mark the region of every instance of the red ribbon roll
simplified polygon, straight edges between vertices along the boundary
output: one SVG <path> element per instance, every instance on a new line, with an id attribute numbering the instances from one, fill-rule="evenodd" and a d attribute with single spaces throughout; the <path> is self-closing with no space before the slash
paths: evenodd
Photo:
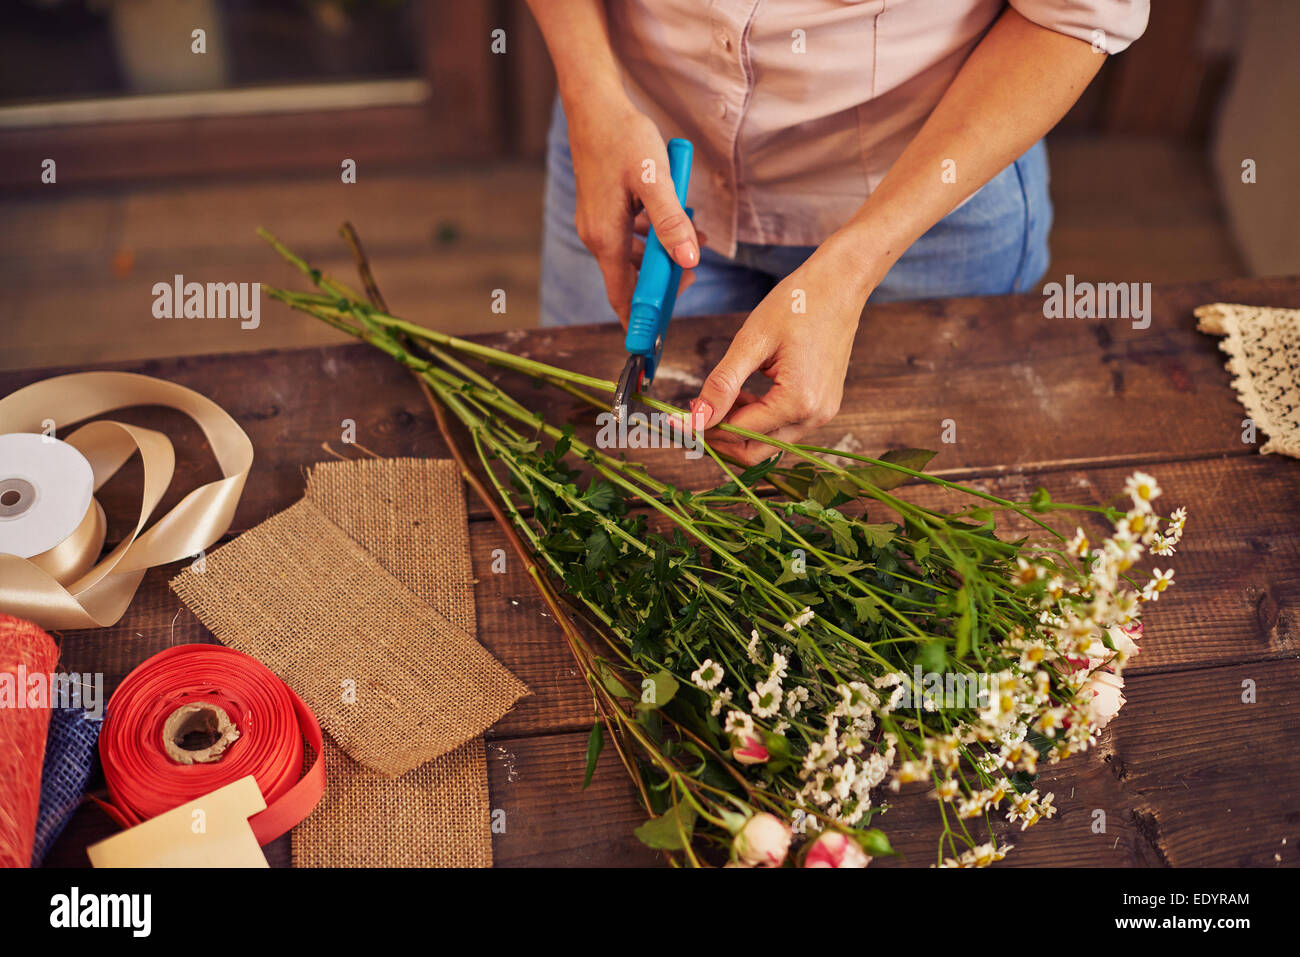
<path id="1" fill-rule="evenodd" d="M 103 807 L 126 828 L 205 795 L 250 774 L 255 777 L 268 808 L 248 819 L 260 845 L 268 844 L 305 819 L 323 796 L 326 782 L 321 728 L 311 710 L 288 686 L 257 660 L 233 649 L 218 645 L 188 644 L 167 649 L 141 663 L 123 681 L 110 700 L 100 739 L 100 754 L 112 803 Z M 164 751 L 163 727 L 169 716 L 186 704 L 211 704 L 222 708 L 240 734 L 213 763 L 179 764 Z M 312 766 L 303 775 L 304 737 L 316 754 Z"/>
<path id="2" fill-rule="evenodd" d="M 31 863 L 50 713 L 48 677 L 56 665 L 59 652 L 50 636 L 35 624 L 15 617 L 0 614 L 0 673 L 9 685 L 0 712 L 0 867 L 29 867 Z M 29 696 L 29 678 L 44 689 L 44 695 Z"/>

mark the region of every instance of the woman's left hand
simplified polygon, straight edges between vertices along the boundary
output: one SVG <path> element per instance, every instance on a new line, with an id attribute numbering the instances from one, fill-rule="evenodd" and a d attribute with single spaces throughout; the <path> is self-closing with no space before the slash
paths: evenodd
<path id="1" fill-rule="evenodd" d="M 774 288 L 750 314 L 721 361 L 708 376 L 697 399 L 690 404 L 697 432 L 725 422 L 787 442 L 794 442 L 811 429 L 829 422 L 839 410 L 851 349 L 863 307 L 876 281 L 862 262 L 841 253 L 835 243 L 828 241 L 796 270 Z M 709 439 L 714 448 L 752 465 L 777 451 L 772 446 L 726 433 L 717 433 Z M 773 381 L 767 393 L 758 399 L 742 391 L 745 381 L 757 370 Z"/>

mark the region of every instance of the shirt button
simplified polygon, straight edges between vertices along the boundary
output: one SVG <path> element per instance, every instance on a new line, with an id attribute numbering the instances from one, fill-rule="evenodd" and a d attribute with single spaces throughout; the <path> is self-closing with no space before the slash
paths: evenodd
<path id="1" fill-rule="evenodd" d="M 724 173 L 720 172 L 715 172 L 713 179 L 716 187 L 719 189 L 725 189 L 727 185 L 727 179 Z"/>
<path id="2" fill-rule="evenodd" d="M 732 46 L 730 38 L 726 34 L 720 33 L 717 36 L 717 42 L 725 51 L 730 51 Z"/>
<path id="3" fill-rule="evenodd" d="M 727 116 L 728 110 L 725 100 L 718 100 L 718 114 L 720 118 L 724 118 Z"/>

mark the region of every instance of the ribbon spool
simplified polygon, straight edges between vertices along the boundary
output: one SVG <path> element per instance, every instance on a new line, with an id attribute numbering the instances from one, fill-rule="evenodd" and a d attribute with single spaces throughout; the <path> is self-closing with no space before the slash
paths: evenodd
<path id="1" fill-rule="evenodd" d="M 133 826 L 217 790 L 249 774 L 255 777 L 268 808 L 248 819 L 259 844 L 268 844 L 305 819 L 323 796 L 326 782 L 321 728 L 311 711 L 298 695 L 256 659 L 221 645 L 193 644 L 176 646 L 152 656 L 129 673 L 110 700 L 100 739 L 100 754 L 111 803 L 100 805 L 124 827 Z M 312 766 L 303 774 L 304 738 L 316 754 Z"/>
<path id="2" fill-rule="evenodd" d="M 254 456 L 250 440 L 232 417 L 211 400 L 172 382 L 130 373 L 94 372 L 60 376 L 29 385 L 0 400 L 0 609 L 51 630 L 111 626 L 121 618 L 148 568 L 192 557 L 216 542 L 228 530 Z M 136 405 L 163 405 L 188 414 L 203 430 L 224 477 L 191 491 L 177 506 L 144 530 L 172 479 L 176 457 L 170 440 L 160 432 L 109 420 L 90 422 L 60 441 L 40 432 L 47 421 L 74 423 L 113 410 Z M 103 510 L 92 495 L 138 451 L 145 472 L 140 509 L 134 528 L 101 559 L 106 523 Z"/>

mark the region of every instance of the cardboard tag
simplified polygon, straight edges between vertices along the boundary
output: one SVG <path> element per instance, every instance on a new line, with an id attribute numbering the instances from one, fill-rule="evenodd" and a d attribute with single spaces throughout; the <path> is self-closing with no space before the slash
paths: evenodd
<path id="1" fill-rule="evenodd" d="M 269 866 L 248 821 L 249 817 L 266 809 L 266 803 L 254 777 L 249 775 L 195 800 L 180 806 L 87 848 L 93 867 L 265 867 Z"/>

